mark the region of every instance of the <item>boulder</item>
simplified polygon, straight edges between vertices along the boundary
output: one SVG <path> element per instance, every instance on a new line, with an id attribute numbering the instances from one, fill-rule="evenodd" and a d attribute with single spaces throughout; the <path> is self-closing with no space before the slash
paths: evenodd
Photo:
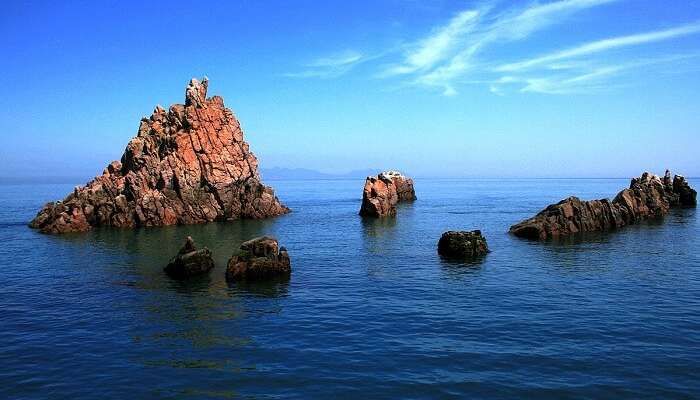
<path id="1" fill-rule="evenodd" d="M 185 104 L 174 104 L 167 111 L 158 105 L 151 116 L 141 120 L 137 135 L 129 141 L 120 161 L 112 161 L 102 174 L 82 187 L 78 187 L 62 201 L 46 204 L 29 225 L 45 233 L 59 233 L 85 231 L 97 226 L 130 227 L 201 223 L 218 220 L 230 220 L 242 218 L 265 218 L 286 213 L 290 210 L 279 202 L 272 188 L 262 184 L 258 171 L 257 159 L 250 151 L 239 122 L 231 110 L 225 107 L 222 97 L 215 96 L 207 99 L 208 79 L 201 82 L 192 78 L 186 89 Z"/>
<path id="2" fill-rule="evenodd" d="M 414 201 L 416 198 L 413 180 L 396 171 L 388 171 L 380 173 L 377 177 L 367 177 L 364 186 L 362 204 L 359 214 L 363 216 L 375 217 L 394 216 L 396 213 L 396 204 L 405 201 Z"/>
<path id="3" fill-rule="evenodd" d="M 459 259 L 473 259 L 487 254 L 489 251 L 486 240 L 482 235 L 480 230 L 472 231 L 450 231 L 443 233 L 438 243 L 438 253 L 445 257 Z"/>
<path id="4" fill-rule="evenodd" d="M 510 232 L 519 237 L 542 240 L 562 237 L 582 232 L 596 232 L 609 231 L 650 219 L 665 216 L 672 206 L 696 206 L 696 193 L 688 184 L 682 176 L 676 175 L 671 181 L 670 172 L 666 171 L 664 178 L 645 172 L 641 177 L 632 179 L 630 187 L 619 192 L 612 201 L 607 199 L 584 201 L 576 197 L 570 197 L 547 207 L 536 215 L 511 227 Z"/>
<path id="5" fill-rule="evenodd" d="M 214 262 L 211 251 L 207 247 L 197 250 L 194 242 L 192 238 L 188 236 L 184 245 L 179 251 L 175 257 L 173 257 L 164 270 L 169 276 L 178 279 L 184 279 L 199 275 L 205 274 L 214 268 Z"/>
<path id="6" fill-rule="evenodd" d="M 677 205 L 689 207 L 695 207 L 697 204 L 697 192 L 690 187 L 688 183 L 683 176 L 677 175 L 673 178 L 672 191 L 678 195 L 678 203 L 673 205 Z"/>
<path id="7" fill-rule="evenodd" d="M 247 281 L 260 280 L 278 277 L 288 277 L 291 273 L 291 265 L 289 255 L 285 247 L 279 247 L 277 239 L 267 236 L 263 236 L 249 240 L 241 244 L 239 254 L 233 256 L 228 262 L 226 273 L 226 278 L 230 281 Z"/>

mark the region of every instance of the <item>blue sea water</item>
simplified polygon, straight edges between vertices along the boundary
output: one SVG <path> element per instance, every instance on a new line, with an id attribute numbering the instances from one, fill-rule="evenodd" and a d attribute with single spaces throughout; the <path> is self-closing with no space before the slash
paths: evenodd
<path id="1" fill-rule="evenodd" d="M 538 243 L 509 236 L 508 226 L 573 193 L 587 199 L 610 197 L 629 183 L 624 179 L 529 179 L 525 180 L 416 180 L 418 201 L 400 206 L 396 219 L 364 220 L 357 215 L 363 181 L 271 181 L 281 199 L 294 210 L 291 214 L 270 220 L 128 230 L 99 229 L 85 234 L 53 236 L 39 234 L 25 226 L 44 202 L 62 198 L 73 185 L 0 184 L 0 399 L 297 398 L 398 399 L 469 398 L 684 399 L 700 397 L 700 223 L 696 209 L 674 210 L 664 219 L 614 232 L 558 243 Z M 289 251 L 294 268 L 289 282 L 228 285 L 223 277 L 226 261 L 242 241 L 263 234 L 274 234 Z M 189 234 L 213 251 L 217 266 L 209 276 L 186 283 L 170 280 L 161 270 Z M 493 251 L 481 261 L 465 265 L 442 260 L 436 253 L 436 243 L 442 231 L 481 229 Z"/>

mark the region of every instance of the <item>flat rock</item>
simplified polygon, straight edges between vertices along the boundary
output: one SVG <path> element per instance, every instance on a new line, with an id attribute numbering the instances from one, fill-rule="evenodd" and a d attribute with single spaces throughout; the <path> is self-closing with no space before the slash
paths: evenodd
<path id="1" fill-rule="evenodd" d="M 443 256 L 451 258 L 462 259 L 473 259 L 487 254 L 489 251 L 486 240 L 482 235 L 480 230 L 472 231 L 448 231 L 443 233 L 438 243 L 438 253 Z"/>
<path id="2" fill-rule="evenodd" d="M 233 256 L 228 262 L 226 273 L 226 279 L 230 281 L 247 281 L 262 280 L 277 277 L 288 277 L 291 273 L 291 263 L 287 250 L 283 247 L 279 247 L 278 240 L 272 237 L 264 236 L 245 241 L 240 247 L 239 254 Z"/>
<path id="3" fill-rule="evenodd" d="M 359 214 L 363 216 L 376 217 L 392 216 L 396 215 L 396 204 L 400 202 L 416 200 L 415 189 L 414 190 L 413 180 L 396 171 L 387 171 L 381 173 L 375 177 L 367 177 L 364 186 L 362 204 Z"/>
<path id="4" fill-rule="evenodd" d="M 197 250 L 194 242 L 191 237 L 187 237 L 186 241 L 175 257 L 173 257 L 164 270 L 169 276 L 178 279 L 184 279 L 208 273 L 214 267 L 214 263 L 211 252 L 207 247 Z"/>
<path id="5" fill-rule="evenodd" d="M 208 79 L 201 82 L 192 78 L 186 89 L 185 104 L 174 104 L 167 111 L 158 105 L 150 117 L 142 119 L 136 136 L 130 140 L 120 160 L 111 162 L 100 175 L 82 187 L 78 187 L 61 201 L 46 204 L 29 225 L 45 233 L 60 233 L 85 231 L 97 226 L 108 226 L 124 228 L 181 224 L 193 224 L 219 220 L 232 220 L 242 218 L 265 218 L 286 213 L 290 210 L 279 202 L 272 188 L 262 184 L 258 171 L 257 160 L 244 140 L 239 121 L 218 95 L 207 99 Z"/>
<path id="6" fill-rule="evenodd" d="M 567 236 L 583 232 L 600 232 L 613 230 L 642 221 L 666 215 L 671 207 L 685 206 L 690 207 L 697 206 L 696 193 L 688 184 L 682 176 L 677 175 L 672 179 L 668 170 L 663 179 L 646 172 L 640 177 L 632 179 L 630 187 L 619 192 L 612 201 L 606 199 L 583 201 L 576 197 L 570 197 L 555 204 L 550 205 L 533 217 L 512 226 L 509 231 L 519 237 L 542 240 Z"/>

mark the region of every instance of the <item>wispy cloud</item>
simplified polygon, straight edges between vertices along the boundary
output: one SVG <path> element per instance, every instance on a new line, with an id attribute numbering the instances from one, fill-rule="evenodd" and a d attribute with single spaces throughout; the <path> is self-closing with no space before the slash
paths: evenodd
<path id="1" fill-rule="evenodd" d="M 407 52 L 403 63 L 391 66 L 384 72 L 386 76 L 401 74 L 406 74 L 429 69 L 449 55 L 460 42 L 464 39 L 465 35 L 473 31 L 477 26 L 479 16 L 483 13 L 479 10 L 467 10 L 459 13 L 450 20 L 448 24 L 434 29 L 433 33 L 410 46 L 411 50 Z"/>
<path id="2" fill-rule="evenodd" d="M 283 75 L 294 78 L 331 78 L 340 76 L 348 72 L 357 65 L 370 59 L 359 52 L 352 50 L 347 50 L 342 52 L 322 57 L 307 63 L 304 66 L 304 70 L 299 72 L 289 73 Z"/>
<path id="3" fill-rule="evenodd" d="M 524 76 L 515 76 L 511 75 L 499 78 L 491 83 L 491 92 L 498 94 L 503 94 L 507 92 L 507 88 L 515 86 L 519 87 L 518 91 L 549 94 L 586 94 L 608 90 L 622 85 L 620 81 L 610 83 L 609 78 L 621 75 L 630 70 L 662 65 L 676 65 L 685 60 L 696 59 L 700 57 L 700 52 L 685 54 L 677 54 L 636 60 L 614 65 L 600 65 L 586 64 L 584 68 L 576 69 L 575 74 L 568 74 L 568 70 L 563 74 Z"/>
<path id="4" fill-rule="evenodd" d="M 589 43 L 528 60 L 502 65 L 495 70 L 505 72 L 522 70 L 543 64 L 570 58 L 593 54 L 617 48 L 632 46 L 655 42 L 662 41 L 693 34 L 700 33 L 700 22 L 689 24 L 669 29 L 644 33 L 625 36 L 605 39 Z"/>
<path id="5" fill-rule="evenodd" d="M 503 11 L 499 13 L 493 12 L 493 6 L 487 5 L 477 9 L 462 11 L 452 18 L 449 23 L 436 29 L 428 36 L 420 40 L 407 51 L 401 64 L 391 66 L 385 71 L 384 76 L 414 73 L 412 83 L 416 85 L 441 88 L 444 95 L 453 95 L 457 93 L 454 82 L 476 67 L 478 54 L 487 47 L 496 43 L 522 40 L 534 33 L 557 23 L 563 22 L 566 17 L 578 11 L 595 6 L 613 2 L 619 0 L 563 0 L 544 4 L 535 4 L 528 7 Z"/>
<path id="6" fill-rule="evenodd" d="M 565 23 L 578 13 L 625 0 L 556 0 L 545 2 L 534 1 L 528 5 L 510 6 L 496 0 L 490 2 L 456 12 L 452 17 L 433 27 L 422 37 L 415 38 L 405 44 L 372 56 L 349 50 L 306 63 L 302 71 L 285 75 L 300 78 L 333 78 L 345 74 L 360 64 L 381 58 L 383 63 L 372 63 L 379 71 L 372 75 L 376 78 L 391 80 L 403 87 L 408 86 L 438 90 L 445 96 L 455 96 L 466 85 L 485 85 L 492 94 L 501 95 L 516 92 L 531 92 L 553 94 L 588 93 L 619 86 L 621 75 L 643 66 L 658 66 L 698 55 L 688 54 L 659 54 L 658 48 L 645 60 L 625 52 L 617 52 L 615 57 L 600 58 L 599 54 L 616 49 L 623 49 L 700 34 L 700 21 L 663 29 L 607 38 L 553 50 L 540 56 L 518 60 L 507 59 L 513 43 L 526 42 L 535 34 Z M 538 36 L 538 47 L 547 44 Z M 568 39 L 571 35 L 556 37 Z"/>

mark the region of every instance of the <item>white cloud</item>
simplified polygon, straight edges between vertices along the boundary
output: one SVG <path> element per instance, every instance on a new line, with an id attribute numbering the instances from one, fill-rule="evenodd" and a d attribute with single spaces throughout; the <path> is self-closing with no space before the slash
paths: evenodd
<path id="1" fill-rule="evenodd" d="M 498 71 L 517 71 L 560 60 L 588 55 L 612 49 L 661 41 L 698 33 L 700 32 L 700 22 L 689 24 L 669 29 L 626 36 L 605 39 L 589 43 L 528 60 L 503 65 L 495 69 Z"/>
<path id="2" fill-rule="evenodd" d="M 351 50 L 347 50 L 347 51 L 318 59 L 307 64 L 306 67 L 317 67 L 319 68 L 328 67 L 332 68 L 337 67 L 341 67 L 357 63 L 359 61 L 364 57 L 361 53 Z"/>
<path id="3" fill-rule="evenodd" d="M 505 93 L 508 86 L 518 86 L 520 92 L 528 92 L 550 94 L 587 94 L 609 89 L 620 86 L 620 81 L 610 82 L 609 78 L 620 75 L 633 69 L 663 65 L 677 65 L 680 61 L 700 58 L 700 53 L 690 53 L 635 60 L 614 65 L 595 65 L 590 64 L 575 74 L 520 76 L 506 76 L 492 82 L 492 87 L 501 94 Z"/>
<path id="4" fill-rule="evenodd" d="M 599 5 L 613 2 L 619 0 L 562 0 L 543 4 L 536 3 L 528 7 L 507 11 L 492 16 L 492 6 L 485 6 L 479 9 L 461 11 L 445 25 L 435 29 L 430 35 L 416 42 L 405 55 L 404 60 L 399 64 L 390 66 L 382 76 L 387 76 L 411 74 L 415 75 L 410 82 L 415 85 L 440 88 L 447 95 L 453 95 L 457 93 L 455 86 L 458 80 L 471 70 L 475 69 L 476 57 L 482 50 L 496 42 L 522 40 L 534 33 L 556 23 L 561 23 L 568 16 L 578 11 Z"/>
<path id="5" fill-rule="evenodd" d="M 304 65 L 305 71 L 284 74 L 284 76 L 295 78 L 331 78 L 340 76 L 348 72 L 358 64 L 367 61 L 372 58 L 363 55 L 363 54 L 353 50 L 346 50 L 346 51 L 319 58 Z"/>
<path id="6" fill-rule="evenodd" d="M 390 67 L 386 72 L 386 75 L 406 74 L 432 67 L 437 63 L 445 59 L 459 42 L 463 39 L 466 34 L 473 31 L 477 24 L 481 12 L 478 10 L 466 10 L 459 13 L 451 19 L 449 23 L 434 30 L 432 34 L 413 45 L 411 50 L 406 53 L 404 63 Z"/>
<path id="7" fill-rule="evenodd" d="M 351 50 L 320 58 L 304 65 L 303 72 L 286 75 L 291 77 L 318 78 L 329 78 L 341 76 L 362 63 L 381 58 L 395 58 L 394 62 L 380 66 L 381 71 L 373 77 L 398 80 L 401 87 L 411 86 L 437 90 L 446 96 L 455 96 L 464 85 L 484 85 L 492 94 L 503 95 L 512 92 L 530 92 L 554 94 L 588 93 L 620 86 L 619 77 L 630 70 L 644 66 L 655 66 L 697 56 L 689 53 L 668 56 L 650 53 L 651 59 L 642 60 L 631 58 L 629 52 L 616 54 L 614 58 L 601 59 L 595 56 L 606 51 L 671 40 L 700 33 L 700 21 L 665 29 L 603 39 L 553 51 L 545 55 L 514 62 L 507 62 L 497 56 L 504 44 L 527 41 L 536 33 L 564 23 L 575 14 L 599 6 L 624 0 L 570 0 L 536 1 L 526 6 L 510 6 L 496 0 L 457 12 L 448 20 L 434 27 L 428 34 L 405 45 L 370 56 Z M 556 36 L 562 40 L 571 36 Z"/>

